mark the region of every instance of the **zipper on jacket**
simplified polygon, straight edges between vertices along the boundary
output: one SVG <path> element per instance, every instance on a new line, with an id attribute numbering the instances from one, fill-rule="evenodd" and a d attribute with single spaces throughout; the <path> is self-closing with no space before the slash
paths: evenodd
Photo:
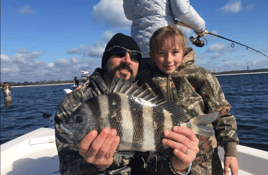
<path id="1" fill-rule="evenodd" d="M 167 78 L 167 97 L 169 102 L 172 102 L 171 94 L 170 90 L 171 92 L 170 88 L 171 90 L 170 85 L 170 80 L 171 76 L 170 74 Z"/>

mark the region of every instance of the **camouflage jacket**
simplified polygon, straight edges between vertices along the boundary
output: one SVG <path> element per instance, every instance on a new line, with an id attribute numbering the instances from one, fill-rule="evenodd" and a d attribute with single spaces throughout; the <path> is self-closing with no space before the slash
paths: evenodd
<path id="1" fill-rule="evenodd" d="M 56 113 L 55 120 L 55 130 L 56 144 L 60 161 L 60 165 L 59 169 L 61 174 L 70 175 L 82 175 L 88 174 L 93 175 L 100 174 L 104 174 L 99 172 L 90 164 L 86 162 L 79 152 L 75 147 L 73 143 L 67 143 L 61 135 L 61 130 L 59 126 L 60 123 L 70 116 L 72 112 L 80 106 L 82 102 L 94 96 L 106 93 L 108 89 L 102 78 L 101 74 L 102 70 L 98 68 L 90 77 L 89 81 L 87 81 L 85 86 L 78 90 L 66 95 L 66 97 L 62 100 L 58 106 Z M 113 163 L 107 170 L 105 174 L 151 174 L 167 175 L 172 174 L 168 166 L 168 161 L 164 159 L 157 158 L 148 152 L 144 153 L 136 153 L 132 156 L 122 156 L 116 153 L 114 155 L 114 159 Z"/>
<path id="2" fill-rule="evenodd" d="M 226 100 L 220 85 L 216 77 L 211 73 L 203 68 L 194 65 L 194 52 L 190 47 L 182 60 L 181 66 L 170 75 L 163 74 L 156 66 L 151 69 L 142 71 L 138 76 L 141 83 L 148 83 L 155 93 L 166 100 L 175 102 L 184 110 L 188 117 L 186 121 L 193 117 L 202 115 L 208 113 L 218 111 L 220 112 L 219 118 L 213 123 L 213 125 L 215 132 L 215 137 L 210 137 L 198 136 L 199 140 L 199 148 L 200 150 L 192 166 L 191 174 L 222 174 L 222 169 L 217 151 L 217 146 L 219 145 L 224 147 L 225 151 L 225 156 L 233 156 L 237 157 L 237 153 L 236 146 L 238 142 L 238 137 L 236 132 L 237 126 L 235 117 L 229 113 L 230 105 Z"/>

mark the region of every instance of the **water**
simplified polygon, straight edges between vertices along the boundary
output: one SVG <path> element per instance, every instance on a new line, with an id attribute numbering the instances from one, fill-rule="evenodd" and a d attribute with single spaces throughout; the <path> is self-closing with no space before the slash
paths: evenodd
<path id="1" fill-rule="evenodd" d="M 217 77 L 221 85 L 227 100 L 228 100 L 232 107 L 230 112 L 236 117 L 238 128 L 237 132 L 240 140 L 240 144 L 251 147 L 268 151 L 268 130 L 267 126 L 268 122 L 268 74 L 253 74 L 249 75 L 241 75 L 219 76 Z M 4 105 L 3 94 L 1 91 L 1 136 L 0 140 L 1 144 L 17 137 L 44 126 L 49 126 L 52 128 L 50 121 L 51 120 L 43 118 L 43 113 L 52 114 L 56 109 L 58 104 L 65 95 L 63 89 L 69 88 L 71 85 L 60 85 L 56 86 L 48 86 L 28 87 L 12 88 L 12 92 L 13 106 L 6 108 Z"/>
<path id="2" fill-rule="evenodd" d="M 240 144 L 251 147 L 268 151 L 268 94 L 268 74 L 267 73 L 263 74 L 240 75 L 224 76 L 219 76 L 217 77 L 222 87 L 224 93 L 227 100 L 231 105 L 231 112 L 235 117 L 237 121 L 237 130 L 238 136 L 240 140 Z"/>
<path id="3" fill-rule="evenodd" d="M 42 86 L 32 87 L 12 87 L 12 91 L 11 93 L 12 97 L 13 105 L 9 107 L 5 107 L 3 94 L 1 91 L 1 132 L 0 143 L 2 144 L 10 140 L 34 130 L 44 126 L 48 126 L 53 128 L 49 119 L 43 117 L 43 113 L 50 114 L 54 113 L 58 105 L 61 100 L 65 95 L 63 89 L 70 88 L 71 86 L 70 84 L 68 85 Z"/>

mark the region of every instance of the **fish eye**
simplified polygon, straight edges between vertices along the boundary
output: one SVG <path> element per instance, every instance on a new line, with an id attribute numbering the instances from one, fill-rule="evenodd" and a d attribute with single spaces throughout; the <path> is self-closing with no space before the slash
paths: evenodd
<path id="1" fill-rule="evenodd" d="M 82 123 L 83 122 L 83 118 L 81 116 L 77 116 L 75 119 L 76 123 Z"/>

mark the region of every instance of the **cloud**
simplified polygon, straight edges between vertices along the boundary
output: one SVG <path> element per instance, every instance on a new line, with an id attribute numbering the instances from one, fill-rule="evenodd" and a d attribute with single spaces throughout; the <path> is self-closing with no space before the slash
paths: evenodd
<path id="1" fill-rule="evenodd" d="M 46 80 L 72 80 L 75 75 L 80 75 L 80 71 L 85 70 L 89 71 L 91 74 L 95 69 L 96 67 L 100 67 L 100 59 L 80 59 L 74 56 L 68 59 L 62 58 L 57 59 L 54 63 L 47 63 L 43 61 L 38 60 L 39 56 L 44 53 L 39 51 L 30 52 L 24 49 L 17 49 L 14 56 L 10 57 L 5 54 L 1 54 L 1 82 L 22 82 L 26 81 L 31 82 Z"/>
<path id="2" fill-rule="evenodd" d="M 20 7 L 19 9 L 19 13 L 35 13 L 35 10 L 31 9 L 29 5 L 24 6 L 26 7 Z"/>
<path id="3" fill-rule="evenodd" d="M 231 0 L 233 1 L 229 1 L 226 5 L 216 11 L 221 11 L 223 13 L 236 13 L 246 10 L 250 11 L 254 8 L 254 4 L 248 5 L 245 7 L 242 6 L 242 1 L 240 0 Z"/>
<path id="4" fill-rule="evenodd" d="M 107 43 L 116 33 L 113 31 L 106 31 L 102 36 L 102 37 Z"/>
<path id="5" fill-rule="evenodd" d="M 241 0 L 237 0 L 239 1 L 230 1 L 223 7 L 217 10 L 222 12 L 225 13 L 237 13 L 242 10 Z"/>
<path id="6" fill-rule="evenodd" d="M 194 33 L 193 30 L 186 27 L 185 27 L 178 25 L 178 27 L 183 33 L 187 38 Z"/>
<path id="7" fill-rule="evenodd" d="M 1 54 L 1 61 L 6 61 L 6 62 L 10 60 L 8 56 L 5 54 Z"/>
<path id="8" fill-rule="evenodd" d="M 225 55 L 224 54 L 224 53 L 217 53 L 213 55 L 209 58 L 214 59 L 220 58 Z"/>
<path id="9" fill-rule="evenodd" d="M 210 59 L 206 59 L 205 59 L 202 61 L 197 61 L 195 65 L 200 66 L 208 70 L 212 70 L 213 72 L 216 68 L 218 73 L 219 72 L 230 71 L 239 70 L 246 70 L 248 65 L 250 69 L 259 69 L 268 68 L 268 59 L 264 58 L 260 55 L 257 55 L 253 60 L 251 56 L 250 59 L 245 59 L 246 55 L 238 55 L 238 56 L 227 54 L 226 55 L 222 55 L 221 56 L 220 59 L 211 59 L 212 58 L 211 56 Z M 208 58 L 209 56 L 207 54 L 202 53 L 197 55 L 197 57 L 199 57 Z M 216 55 L 212 55 L 215 57 L 220 56 L 220 54 L 218 53 L 214 54 Z M 242 61 L 240 60 L 243 59 Z"/>
<path id="10" fill-rule="evenodd" d="M 268 67 L 268 61 L 266 58 L 265 60 L 261 60 L 255 61 L 257 60 L 252 60 L 245 62 L 235 62 L 227 61 L 222 64 L 222 66 L 220 66 L 219 71 L 238 70 L 246 70 L 248 65 L 250 69 L 260 69 L 265 68 L 264 65 L 267 65 Z"/>
<path id="11" fill-rule="evenodd" d="M 207 41 L 213 41 L 219 39 L 218 37 L 208 34 L 207 34 L 202 38 L 201 39 L 205 38 Z M 215 30 L 213 30 L 208 32 L 218 35 L 218 32 Z"/>
<path id="12" fill-rule="evenodd" d="M 105 49 L 106 43 L 105 43 L 101 41 L 97 41 L 93 46 L 94 47 L 91 47 L 88 53 L 88 56 L 94 57 L 101 58 Z"/>
<path id="13" fill-rule="evenodd" d="M 67 54 L 82 54 L 82 52 L 80 48 L 70 48 L 69 50 L 68 48 Z"/>
<path id="14" fill-rule="evenodd" d="M 67 51 L 67 54 L 79 54 L 84 56 L 85 57 L 91 57 L 98 58 L 102 58 L 103 53 L 105 49 L 107 43 L 115 34 L 115 32 L 113 31 L 107 31 L 103 33 L 102 37 L 99 41 L 95 41 L 95 43 L 91 47 L 86 45 L 82 45 L 82 43 L 79 47 L 71 48 Z"/>
<path id="15" fill-rule="evenodd" d="M 254 8 L 254 4 L 252 4 L 247 6 L 243 9 L 250 11 Z"/>
<path id="16" fill-rule="evenodd" d="M 67 60 L 62 58 L 63 59 L 59 59 L 55 61 L 55 66 L 58 67 L 64 67 L 68 66 L 68 61 Z"/>
<path id="17" fill-rule="evenodd" d="M 214 44 L 210 46 L 209 47 L 207 51 L 205 52 L 217 52 L 221 53 L 227 51 L 229 48 L 229 46 L 223 43 L 217 43 L 219 44 Z"/>
<path id="18" fill-rule="evenodd" d="M 125 16 L 123 8 L 123 0 L 101 0 L 98 4 L 94 6 L 92 14 L 93 20 L 97 22 L 104 22 L 106 26 L 110 27 L 123 28 L 130 27 L 131 25 L 131 21 L 128 20 Z"/>
<path id="19" fill-rule="evenodd" d="M 104 32 L 102 36 L 102 39 L 100 41 L 96 41 L 93 46 L 89 48 L 87 55 L 87 56 L 99 58 L 102 58 L 103 54 L 104 51 L 107 44 L 110 40 L 116 33 L 116 32 L 110 30 L 105 32 Z"/>
<path id="20" fill-rule="evenodd" d="M 91 46 L 83 45 L 82 44 L 77 48 L 70 48 L 67 52 L 67 54 L 78 54 L 83 56 L 84 57 L 92 57 L 101 58 L 105 48 L 106 44 L 106 42 L 102 41 L 96 41 L 93 46 L 89 47 Z"/>

